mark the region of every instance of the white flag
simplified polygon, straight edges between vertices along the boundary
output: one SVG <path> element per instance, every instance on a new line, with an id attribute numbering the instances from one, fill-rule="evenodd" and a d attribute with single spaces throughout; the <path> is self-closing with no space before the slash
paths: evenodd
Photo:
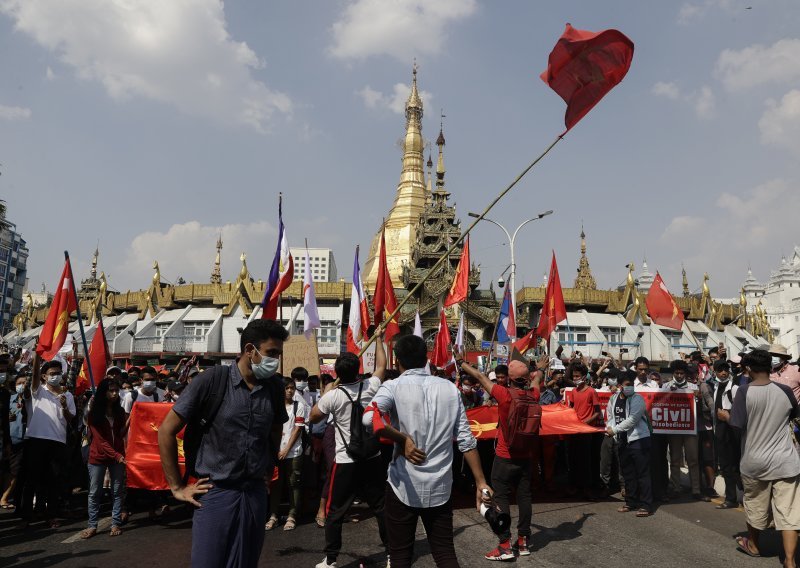
<path id="1" fill-rule="evenodd" d="M 308 339 L 313 335 L 313 330 L 321 327 L 314 290 L 314 286 L 311 274 L 310 261 L 309 253 L 307 248 L 304 279 L 303 288 L 304 331 L 305 338 Z"/>
<path id="2" fill-rule="evenodd" d="M 464 313 L 462 310 L 461 313 L 457 334 L 454 342 L 459 352 L 463 352 L 464 348 L 464 338 L 465 328 Z"/>
<path id="3" fill-rule="evenodd" d="M 419 311 L 417 311 L 415 317 L 415 322 L 413 334 L 414 335 L 420 338 L 423 338 L 423 335 L 421 323 Z"/>

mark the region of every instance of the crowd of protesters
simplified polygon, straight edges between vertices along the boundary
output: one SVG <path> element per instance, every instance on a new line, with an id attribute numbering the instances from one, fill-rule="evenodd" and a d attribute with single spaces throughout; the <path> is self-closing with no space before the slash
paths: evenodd
<path id="1" fill-rule="evenodd" d="M 537 495 L 599 500 L 621 493 L 619 512 L 647 518 L 663 503 L 683 498 L 715 503 L 717 509 L 744 507 L 749 535 L 736 540 L 745 554 L 759 555 L 759 534 L 772 525 L 782 533 L 787 567 L 792 567 L 800 520 L 798 417 L 800 372 L 784 347 L 774 344 L 729 357 L 723 346 L 684 355 L 663 368 L 654 368 L 645 356 L 626 361 L 606 356 L 596 359 L 562 353 L 480 369 L 465 362 L 454 370 L 430 368 L 414 340 L 396 343 L 397 369 L 389 369 L 381 341 L 377 343 L 375 372 L 362 374 L 357 356 L 343 353 L 334 364 L 337 377 L 296 368 L 285 378 L 276 371 L 285 334 L 277 324 L 242 334 L 242 353 L 226 376 L 229 390 L 218 411 L 235 417 L 238 386 L 254 394 L 266 380 L 263 398 L 264 439 L 259 444 L 221 448 L 235 420 L 215 421 L 203 439 L 197 462 L 198 481 L 187 486 L 170 460 L 171 448 L 162 444 L 162 461 L 174 499 L 209 506 L 195 511 L 193 556 L 197 565 L 214 565 L 211 559 L 239 555 L 243 566 L 253 561 L 244 540 L 219 544 L 215 551 L 194 548 L 219 520 L 213 504 L 229 508 L 232 491 L 269 491 L 269 499 L 253 493 L 251 514 L 260 520 L 260 535 L 279 528 L 289 532 L 310 518 L 323 532 L 325 557 L 316 568 L 334 568 L 342 546 L 342 533 L 354 503 L 365 502 L 377 519 L 377 536 L 395 566 L 410 565 L 415 523 L 422 518 L 437 566 L 458 566 L 452 546 L 452 485 L 478 489 L 477 502 L 490 502 L 508 516 L 514 492 L 519 511 L 515 539 L 509 525 L 498 532 L 498 545 L 485 555 L 487 560 L 509 560 L 531 554 L 532 505 Z M 44 522 L 57 529 L 63 503 L 85 489 L 89 525 L 80 535 L 89 539 L 97 534 L 100 509 L 104 496 L 111 504 L 110 536 L 120 535 L 132 512 L 147 513 L 152 520 L 169 513 L 169 493 L 126 489 L 126 439 L 132 407 L 138 402 L 176 403 L 159 432 L 160 443 L 204 411 L 203 388 L 190 386 L 199 373 L 198 385 L 210 384 L 213 369 L 204 372 L 192 361 L 182 360 L 177 369 L 158 371 L 152 367 L 110 367 L 93 391 L 73 396 L 75 370 L 61 360 L 43 362 L 31 353 L 0 354 L 0 404 L 9 411 L 2 425 L 1 508 L 14 509 L 24 523 Z M 465 411 L 480 406 L 498 406 L 499 425 L 507 423 L 521 401 L 537 405 L 566 404 L 597 433 L 534 437 L 521 446 L 507 427 L 499 426 L 497 440 L 478 443 L 466 427 Z M 642 395 L 646 390 L 694 393 L 696 431 L 692 434 L 655 434 Z M 237 469 L 236 459 L 257 448 L 262 455 Z M 438 407 L 436 421 L 409 410 Z M 602 408 L 598 391 L 612 393 Z M 688 487 L 683 487 L 683 471 L 688 471 Z"/>

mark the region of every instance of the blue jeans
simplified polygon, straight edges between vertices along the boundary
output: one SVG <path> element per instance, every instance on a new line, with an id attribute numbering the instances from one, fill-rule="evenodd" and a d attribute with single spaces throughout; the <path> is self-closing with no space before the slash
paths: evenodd
<path id="1" fill-rule="evenodd" d="M 98 517 L 102 496 L 105 473 L 108 469 L 111 479 L 111 484 L 113 495 L 112 518 L 112 525 L 118 527 L 122 525 L 121 515 L 122 511 L 126 469 L 125 464 L 117 463 L 111 465 L 95 464 L 88 464 L 89 480 L 88 505 L 88 527 L 97 529 L 98 523 Z"/>

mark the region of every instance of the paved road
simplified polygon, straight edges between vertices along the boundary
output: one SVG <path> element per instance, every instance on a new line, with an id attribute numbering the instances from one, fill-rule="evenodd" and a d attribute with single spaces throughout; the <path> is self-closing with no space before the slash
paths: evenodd
<path id="1" fill-rule="evenodd" d="M 540 502 L 534 505 L 534 554 L 517 562 L 523 566 L 629 566 L 662 568 L 694 566 L 721 568 L 779 566 L 780 540 L 775 532 L 766 533 L 763 548 L 764 558 L 750 558 L 736 551 L 732 536 L 744 529 L 744 514 L 739 510 L 717 510 L 709 503 L 677 502 L 661 506 L 653 517 L 643 519 L 615 512 L 620 503 L 614 500 L 595 503 L 570 501 Z M 113 538 L 105 531 L 89 541 L 78 540 L 76 533 L 85 526 L 83 519 L 74 519 L 55 531 L 36 524 L 26 531 L 20 530 L 9 513 L 0 513 L 0 566 L 40 568 L 51 566 L 78 567 L 188 567 L 191 520 L 186 511 L 177 510 L 158 524 L 134 516 L 122 536 Z M 267 534 L 260 566 L 312 567 L 323 558 L 323 531 L 307 521 L 291 532 L 277 529 Z M 482 518 L 463 499 L 454 516 L 456 547 L 462 567 L 489 566 L 493 564 L 483 559 L 483 554 L 495 546 L 495 540 Z M 357 567 L 361 559 L 366 566 L 383 566 L 386 559 L 378 545 L 376 522 L 363 507 L 354 507 L 358 521 L 345 524 L 343 553 L 339 560 L 339 567 Z M 417 535 L 416 566 L 427 567 L 433 564 L 420 523 Z"/>

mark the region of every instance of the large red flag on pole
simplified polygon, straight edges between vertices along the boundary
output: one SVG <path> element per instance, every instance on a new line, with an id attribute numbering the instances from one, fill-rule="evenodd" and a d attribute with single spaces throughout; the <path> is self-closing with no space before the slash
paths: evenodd
<path id="1" fill-rule="evenodd" d="M 550 336 L 560 322 L 567 319 L 567 315 L 556 260 L 555 253 L 553 252 L 549 277 L 544 302 L 541 313 L 539 323 L 535 331 L 535 335 L 549 341 Z"/>
<path id="2" fill-rule="evenodd" d="M 386 256 L 385 235 L 385 229 L 382 229 L 380 248 L 379 264 L 374 299 L 374 321 L 376 325 L 380 325 L 384 320 L 386 316 L 391 314 L 397 309 L 397 301 L 387 264 Z M 387 343 L 391 342 L 392 338 L 400 332 L 396 316 L 385 326 L 384 339 Z"/>
<path id="3" fill-rule="evenodd" d="M 437 367 L 443 368 L 449 364 L 452 358 L 450 351 L 451 337 L 448 326 L 444 309 L 442 308 L 440 315 L 440 321 L 431 359 L 431 363 Z"/>
<path id="4" fill-rule="evenodd" d="M 631 65 L 634 49 L 634 43 L 621 32 L 612 29 L 596 32 L 575 29 L 568 23 L 564 32 L 556 44 L 549 57 L 547 70 L 540 77 L 568 104 L 565 117 L 566 133 L 592 109 L 603 97 L 625 77 Z"/>
<path id="5" fill-rule="evenodd" d="M 684 321 L 684 315 L 672 296 L 669 292 L 660 274 L 657 272 L 656 276 L 649 290 L 645 303 L 650 317 L 656 324 L 678 330 L 682 328 Z"/>
<path id="6" fill-rule="evenodd" d="M 67 257 L 58 286 L 45 322 L 40 333 L 36 351 L 45 360 L 51 360 L 63 346 L 66 339 L 71 313 L 77 310 L 76 296 L 70 263 Z"/>
<path id="7" fill-rule="evenodd" d="M 444 307 L 448 307 L 466 300 L 468 296 L 469 290 L 470 257 L 469 244 L 469 236 L 467 236 L 464 241 L 461 257 L 457 268 L 455 277 L 448 294 L 444 302 Z"/>
<path id="8" fill-rule="evenodd" d="M 75 386 L 75 394 L 79 395 L 86 391 L 90 386 L 91 379 L 90 378 L 89 366 L 91 366 L 91 377 L 96 377 L 100 380 L 105 377 L 107 367 L 111 359 L 105 334 L 105 330 L 101 318 L 100 320 L 89 348 L 88 354 L 85 358 Z"/>

